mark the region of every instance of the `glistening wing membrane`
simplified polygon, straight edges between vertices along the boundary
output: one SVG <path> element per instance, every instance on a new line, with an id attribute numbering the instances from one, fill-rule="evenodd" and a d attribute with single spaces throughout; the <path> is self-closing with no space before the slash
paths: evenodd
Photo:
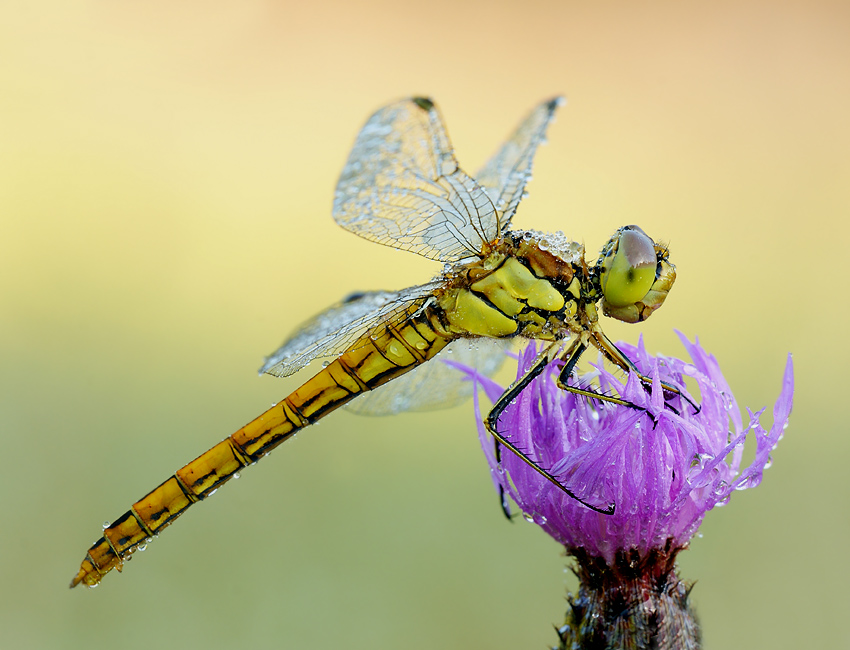
<path id="1" fill-rule="evenodd" d="M 379 291 L 354 294 L 302 324 L 272 355 L 268 356 L 259 372 L 281 377 L 289 376 L 317 358 L 335 356 L 347 349 L 356 339 L 372 328 L 391 325 L 395 314 L 399 314 L 417 300 L 425 301 L 441 283 L 432 282 L 397 292 L 387 292 Z"/>
<path id="2" fill-rule="evenodd" d="M 412 251 L 431 259 L 449 262 L 480 255 L 488 243 L 500 235 L 500 227 L 497 212 L 490 198 L 480 185 L 459 168 L 438 110 L 430 99 L 414 98 L 395 103 L 376 111 L 361 130 L 339 179 L 334 198 L 333 217 L 339 225 L 367 239 L 399 249 Z"/>
<path id="3" fill-rule="evenodd" d="M 476 179 L 486 190 L 500 214 L 500 226 L 503 233 L 507 230 L 519 204 L 523 197 L 525 186 L 531 177 L 533 159 L 539 145 L 544 142 L 546 129 L 553 119 L 555 109 L 564 102 L 561 97 L 556 97 L 540 104 L 530 112 L 511 136 L 476 175 Z"/>

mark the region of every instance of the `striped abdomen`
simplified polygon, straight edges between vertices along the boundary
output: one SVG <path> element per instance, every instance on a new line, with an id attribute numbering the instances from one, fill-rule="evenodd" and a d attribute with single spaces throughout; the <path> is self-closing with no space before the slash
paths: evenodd
<path id="1" fill-rule="evenodd" d="M 105 574 L 114 568 L 121 570 L 124 560 L 141 545 L 165 528 L 192 505 L 210 495 L 243 468 L 254 463 L 297 432 L 365 391 L 378 387 L 434 357 L 450 340 L 436 333 L 429 320 L 430 311 L 417 304 L 408 309 L 408 317 L 381 334 L 361 337 L 334 361 L 279 403 L 178 471 L 171 477 L 133 505 L 131 509 L 104 530 L 103 536 L 89 550 L 70 586 L 96 586 Z"/>

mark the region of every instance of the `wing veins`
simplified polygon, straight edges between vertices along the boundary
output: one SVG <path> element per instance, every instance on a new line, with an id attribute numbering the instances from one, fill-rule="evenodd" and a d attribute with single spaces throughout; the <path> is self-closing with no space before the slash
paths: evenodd
<path id="1" fill-rule="evenodd" d="M 408 309 L 418 301 L 422 302 L 422 308 L 441 282 L 433 282 L 410 288 L 400 292 L 373 292 L 365 293 L 353 300 L 343 301 L 331 307 L 305 323 L 285 341 L 274 353 L 267 357 L 260 372 L 278 376 L 289 376 L 315 359 L 338 355 L 354 344 L 358 338 L 368 333 L 374 335 L 381 332 L 381 327 L 393 326 L 408 317 Z"/>
<path id="2" fill-rule="evenodd" d="M 334 217 L 340 225 L 368 239 L 445 262 L 452 262 L 482 253 L 488 242 L 500 235 L 498 215 L 486 191 L 459 167 L 438 111 L 430 100 L 412 99 L 390 105 L 376 112 L 367 122 L 357 139 L 339 181 L 334 206 Z"/>

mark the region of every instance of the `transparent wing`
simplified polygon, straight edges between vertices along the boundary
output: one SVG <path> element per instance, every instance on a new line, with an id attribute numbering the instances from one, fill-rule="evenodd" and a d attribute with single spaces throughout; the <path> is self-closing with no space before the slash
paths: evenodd
<path id="1" fill-rule="evenodd" d="M 377 111 L 367 122 L 359 134 L 338 182 L 334 198 L 333 215 L 339 225 L 367 239 L 396 248 L 412 251 L 428 258 L 448 262 L 479 255 L 487 243 L 500 235 L 499 218 L 490 197 L 478 183 L 459 168 L 439 112 L 430 99 L 414 98 L 394 103 Z"/>
<path id="2" fill-rule="evenodd" d="M 354 294 L 302 324 L 273 354 L 266 358 L 259 372 L 281 377 L 291 375 L 317 358 L 334 356 L 343 352 L 361 335 L 382 323 L 391 323 L 413 303 L 420 300 L 424 302 L 442 282 L 435 281 L 424 285 L 415 286 L 399 292 L 371 292 Z"/>
<path id="3" fill-rule="evenodd" d="M 525 186 L 531 177 L 533 159 L 539 145 L 544 142 L 546 129 L 551 122 L 557 107 L 563 103 L 563 98 L 557 97 L 540 104 L 525 118 L 512 135 L 488 161 L 475 177 L 478 183 L 484 187 L 500 214 L 500 225 L 503 233 L 509 228 L 510 222 L 523 195 Z"/>
<path id="4" fill-rule="evenodd" d="M 347 404 L 344 408 L 359 415 L 388 415 L 410 410 L 420 411 L 451 407 L 461 403 L 472 395 L 473 385 L 463 373 L 447 365 L 443 360 L 451 360 L 475 368 L 483 374 L 491 375 L 497 371 L 506 358 L 506 351 L 512 343 L 511 339 L 478 338 L 474 339 L 459 339 L 452 342 L 432 359 L 387 384 L 360 396 Z"/>

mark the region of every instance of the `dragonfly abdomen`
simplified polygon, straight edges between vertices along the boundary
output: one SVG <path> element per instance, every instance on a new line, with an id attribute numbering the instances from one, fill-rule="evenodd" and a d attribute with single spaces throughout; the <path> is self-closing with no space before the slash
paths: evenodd
<path id="1" fill-rule="evenodd" d="M 430 321 L 428 310 L 414 304 L 401 319 L 357 340 L 342 354 L 283 400 L 182 468 L 136 503 L 116 521 L 104 529 L 103 535 L 89 550 L 71 584 L 97 585 L 105 574 L 114 568 L 121 569 L 126 559 L 195 503 L 209 496 L 246 466 L 254 463 L 293 435 L 364 392 L 374 389 L 407 372 L 436 355 L 451 340 L 435 330 Z"/>

